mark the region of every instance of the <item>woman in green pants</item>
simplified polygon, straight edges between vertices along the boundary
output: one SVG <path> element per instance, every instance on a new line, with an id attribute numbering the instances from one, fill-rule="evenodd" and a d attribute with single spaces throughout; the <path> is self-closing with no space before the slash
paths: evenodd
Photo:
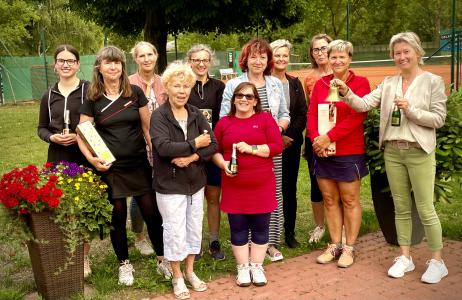
<path id="1" fill-rule="evenodd" d="M 388 276 L 396 278 L 403 277 L 405 272 L 413 271 L 415 267 L 410 252 L 412 227 L 411 214 L 411 198 L 410 194 L 412 189 L 421 222 L 424 226 L 428 246 L 432 252 L 432 258 L 427 262 L 428 268 L 421 278 L 422 282 L 431 283 L 436 283 L 449 274 L 441 256 L 442 242 L 442 232 L 441 225 L 433 204 L 435 173 L 436 164 L 435 160 L 436 130 L 444 125 L 446 114 L 446 99 L 444 83 L 442 78 L 426 71 L 421 68 L 424 52 L 419 38 L 414 32 L 403 32 L 393 36 L 390 41 L 390 54 L 400 72 L 398 75 L 388 77 L 371 93 L 361 98 L 352 93 L 342 81 L 335 80 L 340 91 L 345 97 L 345 102 L 357 111 L 367 111 L 377 107 L 381 108 L 379 139 L 379 144 L 384 146 L 385 166 L 395 206 L 395 220 L 399 243 L 402 255 L 396 258 L 393 265 L 388 271 Z"/>

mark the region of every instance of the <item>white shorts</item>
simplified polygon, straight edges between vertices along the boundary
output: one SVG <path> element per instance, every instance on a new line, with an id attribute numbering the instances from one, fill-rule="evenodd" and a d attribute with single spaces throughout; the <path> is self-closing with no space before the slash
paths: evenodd
<path id="1" fill-rule="evenodd" d="M 179 194 L 163 194 L 156 192 L 157 204 L 163 220 L 163 228 L 164 256 L 168 261 L 181 261 L 191 254 L 199 254 L 201 249 L 203 213 L 204 187 L 191 196 Z"/>

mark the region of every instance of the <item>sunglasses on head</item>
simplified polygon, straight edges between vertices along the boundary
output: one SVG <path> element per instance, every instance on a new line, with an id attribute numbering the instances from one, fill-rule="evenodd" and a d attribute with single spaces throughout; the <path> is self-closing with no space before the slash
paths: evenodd
<path id="1" fill-rule="evenodd" d="M 246 100 L 249 100 L 250 101 L 255 99 L 255 95 L 251 94 L 236 93 L 234 96 L 235 96 L 235 98 L 240 100 L 244 99 L 245 96 Z"/>

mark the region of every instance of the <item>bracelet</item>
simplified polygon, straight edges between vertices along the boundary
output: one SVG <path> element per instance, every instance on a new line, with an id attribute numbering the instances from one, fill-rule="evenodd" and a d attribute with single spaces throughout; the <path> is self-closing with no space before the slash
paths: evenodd
<path id="1" fill-rule="evenodd" d="M 256 155 L 258 151 L 258 149 L 257 145 L 252 145 L 252 155 Z"/>

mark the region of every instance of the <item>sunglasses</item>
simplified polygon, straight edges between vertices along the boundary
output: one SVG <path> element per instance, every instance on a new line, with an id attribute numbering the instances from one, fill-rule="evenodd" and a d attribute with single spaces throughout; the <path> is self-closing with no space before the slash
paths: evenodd
<path id="1" fill-rule="evenodd" d="M 251 101 L 255 99 L 255 95 L 251 94 L 236 93 L 235 95 L 234 93 L 235 98 L 240 100 L 244 99 L 244 96 L 246 100 Z"/>

